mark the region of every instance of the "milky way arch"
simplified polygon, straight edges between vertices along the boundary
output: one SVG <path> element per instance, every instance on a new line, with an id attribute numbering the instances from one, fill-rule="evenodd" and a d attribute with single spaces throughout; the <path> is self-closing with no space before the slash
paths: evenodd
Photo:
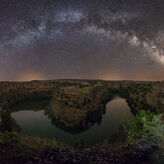
<path id="1" fill-rule="evenodd" d="M 163 8 L 164 6 L 162 1 L 128 1 L 124 2 L 120 0 L 114 1 L 97 0 L 93 1 L 66 1 L 62 0 L 58 1 L 24 0 L 20 1 L 16 0 L 6 0 L 1 2 L 0 9 L 0 80 L 21 80 L 44 79 L 73 78 L 105 79 L 118 80 L 126 79 L 141 80 L 163 80 L 164 70 L 164 37 Z"/>

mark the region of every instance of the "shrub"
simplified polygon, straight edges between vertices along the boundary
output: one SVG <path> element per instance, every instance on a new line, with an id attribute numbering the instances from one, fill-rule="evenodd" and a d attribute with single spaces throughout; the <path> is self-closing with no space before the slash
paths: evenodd
<path id="1" fill-rule="evenodd" d="M 5 133 L 0 132 L 0 145 L 3 146 L 7 147 L 11 147 L 20 142 L 19 141 L 18 133 L 14 132 L 15 131 L 10 132 L 6 131 Z"/>
<path id="2" fill-rule="evenodd" d="M 124 123 L 123 128 L 126 131 L 127 135 L 127 140 L 128 142 L 132 142 L 137 139 L 147 139 L 151 137 L 152 136 L 156 138 L 157 139 L 162 141 L 162 140 L 164 137 L 164 123 L 162 120 L 162 114 L 156 114 L 149 111 L 145 111 L 141 110 L 135 117 L 134 120 L 129 120 Z"/>

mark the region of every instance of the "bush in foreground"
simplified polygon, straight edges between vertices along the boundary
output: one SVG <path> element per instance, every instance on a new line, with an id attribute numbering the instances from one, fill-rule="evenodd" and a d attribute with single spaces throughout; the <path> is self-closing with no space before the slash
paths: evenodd
<path id="1" fill-rule="evenodd" d="M 127 136 L 127 141 L 130 143 L 135 141 L 139 139 L 147 140 L 151 137 L 153 137 L 157 139 L 158 141 L 162 141 L 164 138 L 164 123 L 162 119 L 162 114 L 156 114 L 152 112 L 148 111 L 141 110 L 138 114 L 137 114 L 133 120 L 129 120 L 124 123 L 123 128 L 126 132 Z"/>

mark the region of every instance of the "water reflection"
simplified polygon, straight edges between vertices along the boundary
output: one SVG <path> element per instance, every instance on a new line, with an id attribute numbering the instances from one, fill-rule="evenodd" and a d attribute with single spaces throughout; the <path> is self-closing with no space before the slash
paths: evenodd
<path id="1" fill-rule="evenodd" d="M 102 142 L 106 139 L 111 138 L 109 137 L 113 134 L 112 133 L 117 131 L 120 125 L 126 119 L 130 119 L 133 117 L 129 107 L 128 106 L 125 99 L 119 98 L 115 98 L 115 99 L 109 102 L 106 106 L 106 113 L 102 116 L 102 120 L 100 124 L 95 124 L 88 129 L 80 133 L 73 134 L 66 131 L 61 128 L 57 128 L 61 126 L 58 126 L 53 124 L 53 117 L 52 117 L 45 115 L 45 111 L 44 110 L 36 111 L 20 111 L 12 113 L 12 117 L 17 120 L 22 128 L 24 134 L 42 137 L 51 138 L 56 138 L 57 140 L 67 144 L 71 145 L 78 141 L 82 140 L 86 145 L 91 146 L 100 142 Z"/>
<path id="2" fill-rule="evenodd" d="M 102 120 L 103 114 L 105 114 L 105 106 L 100 108 L 96 111 L 91 111 L 87 112 L 84 114 L 80 116 L 79 117 L 79 113 L 82 111 L 72 112 L 71 111 L 68 115 L 68 112 L 63 112 L 65 111 L 61 110 L 62 108 L 57 109 L 58 107 L 54 105 L 53 106 L 49 105 L 46 109 L 45 111 L 45 115 L 47 115 L 49 119 L 51 119 L 53 125 L 54 125 L 68 132 L 73 134 L 77 134 L 82 132 L 88 129 L 94 125 L 95 124 L 96 124 L 100 125 Z M 78 110 L 77 108 L 76 110 Z"/>

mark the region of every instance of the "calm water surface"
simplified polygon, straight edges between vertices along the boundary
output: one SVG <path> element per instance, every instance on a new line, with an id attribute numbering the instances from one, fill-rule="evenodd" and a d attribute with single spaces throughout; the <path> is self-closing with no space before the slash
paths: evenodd
<path id="1" fill-rule="evenodd" d="M 133 116 L 127 103 L 125 99 L 119 98 L 115 98 L 106 105 L 106 112 L 103 116 L 103 118 L 100 125 L 95 124 L 89 129 L 80 133 L 81 134 L 72 134 L 61 129 L 52 124 L 50 119 L 44 114 L 44 110 L 36 111 L 24 111 L 23 109 L 17 112 L 12 113 L 12 117 L 18 122 L 21 127 L 23 131 L 23 134 L 42 137 L 43 138 L 56 138 L 56 140 L 71 145 L 81 140 L 86 144 L 86 145 L 91 146 L 100 142 L 102 142 L 106 139 L 109 139 L 113 132 L 116 132 L 125 119 L 129 119 L 133 118 Z"/>

